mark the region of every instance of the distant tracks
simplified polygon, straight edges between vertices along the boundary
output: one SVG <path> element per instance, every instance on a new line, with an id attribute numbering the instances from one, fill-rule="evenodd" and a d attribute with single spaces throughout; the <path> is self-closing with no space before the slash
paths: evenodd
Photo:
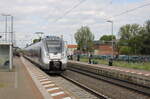
<path id="1" fill-rule="evenodd" d="M 150 87 L 146 87 L 146 86 L 139 85 L 125 81 L 113 78 L 100 75 L 98 75 L 88 71 L 80 69 L 80 70 L 76 68 L 72 67 L 69 67 L 69 70 L 75 72 L 88 76 L 96 79 L 105 81 L 109 83 L 114 84 L 118 86 L 120 86 L 130 90 L 134 90 L 134 91 L 144 95 L 150 96 Z"/>
<path id="2" fill-rule="evenodd" d="M 89 92 L 95 95 L 101 99 L 112 99 L 108 97 L 90 88 L 81 83 L 78 82 L 69 77 L 65 76 L 66 75 L 61 74 L 61 77 L 65 78 L 65 79 L 70 81 L 75 84 Z"/>

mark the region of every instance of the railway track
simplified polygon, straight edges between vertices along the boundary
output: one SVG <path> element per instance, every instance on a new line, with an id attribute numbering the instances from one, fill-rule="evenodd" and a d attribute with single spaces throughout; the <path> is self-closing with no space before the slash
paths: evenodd
<path id="1" fill-rule="evenodd" d="M 44 74 L 44 72 L 46 73 L 46 71 L 43 72 L 43 74 L 42 71 L 39 68 L 35 67 L 38 66 L 38 64 L 36 64 L 27 58 L 26 56 L 25 59 L 27 59 L 29 64 L 29 65 L 32 65 L 32 66 L 28 66 L 33 68 L 36 68 L 36 70 L 35 70 L 35 74 L 37 74 L 37 73 L 36 73 L 37 71 L 40 71 L 42 74 L 45 75 L 45 78 L 44 79 L 46 78 L 50 78 L 50 80 L 56 83 L 56 85 L 63 86 L 64 87 L 64 89 L 67 89 L 67 92 L 69 90 L 72 94 L 75 94 L 75 96 L 77 96 L 77 99 L 80 99 L 81 98 L 82 99 L 82 97 L 87 99 L 109 99 L 102 95 L 100 95 L 99 93 L 97 93 L 95 91 L 90 89 L 90 88 L 87 88 L 85 86 L 83 87 L 83 85 L 79 83 L 77 84 L 77 81 L 75 85 L 75 81 L 71 80 L 71 79 L 62 75 L 54 74 L 53 75 L 48 73 L 47 74 Z M 83 95 L 78 97 L 78 95 L 81 95 L 74 92 L 72 92 L 73 90 L 71 88 L 74 85 L 74 88 L 75 88 L 76 92 L 78 92 L 79 91 L 79 93 L 84 93 L 82 94 Z M 72 85 L 68 87 L 67 84 L 69 85 L 69 83 L 68 82 L 72 83 Z M 66 83 L 63 84 L 62 82 L 67 82 L 67 84 Z M 79 88 L 75 88 L 77 85 Z M 39 73 L 38 74 L 40 74 L 39 76 L 41 76 L 41 74 Z M 91 97 L 91 98 L 88 98 L 88 97 Z M 71 98 L 71 99 L 74 99 L 74 98 Z M 31 71 L 32 69 L 30 69 Z M 81 89 L 83 89 L 82 91 Z M 84 89 L 86 89 L 85 91 Z M 81 90 L 80 92 L 79 90 Z M 86 94 L 87 96 L 85 96 Z M 67 88 L 70 88 L 70 89 Z M 37 65 L 35 66 L 35 65 Z M 38 70 L 36 71 L 36 70 Z M 84 90 L 84 92 L 83 91 Z M 89 94 L 89 93 L 91 93 Z M 97 97 L 99 97 L 97 98 Z M 68 99 L 70 99 L 68 98 Z M 47 76 L 47 77 L 46 76 Z M 70 89 L 71 89 L 71 90 Z M 88 94 L 88 95 L 87 94 Z M 91 95 L 90 95 L 91 94 Z M 76 98 L 75 99 L 76 99 Z"/>
<path id="2" fill-rule="evenodd" d="M 71 78 L 68 77 L 62 74 L 61 73 L 61 77 L 62 77 L 68 80 L 82 88 L 91 93 L 95 95 L 101 99 L 112 99 L 96 91 L 91 88 L 88 87 L 83 84 L 76 81 Z"/>
<path id="3" fill-rule="evenodd" d="M 98 75 L 88 71 L 80 69 L 80 70 L 77 68 L 73 68 L 69 66 L 67 71 L 61 74 L 59 79 L 64 78 L 67 80 L 69 81 L 67 82 L 71 82 L 80 87 L 86 91 L 96 96 L 97 97 L 99 97 L 99 99 L 110 99 L 110 97 L 116 99 L 127 99 L 129 97 L 123 98 L 121 98 L 129 94 L 125 93 L 127 94 L 122 94 L 119 96 L 119 95 L 119 94 L 114 97 L 110 95 L 108 95 L 107 91 L 105 91 L 101 93 L 101 91 L 100 91 L 88 86 L 84 83 L 83 84 L 81 80 L 81 83 L 80 80 L 85 79 L 83 78 L 85 77 L 80 77 L 80 79 L 79 81 L 74 79 L 73 77 L 69 77 L 68 75 L 73 75 L 69 73 L 66 75 L 63 74 L 66 73 L 68 71 L 72 71 L 79 74 L 89 76 L 87 77 L 94 79 L 98 79 L 94 82 L 97 83 L 97 81 L 101 81 L 101 80 L 105 82 L 110 83 L 115 85 L 120 86 L 129 90 L 129 89 L 135 91 L 134 93 L 138 93 L 137 92 L 143 95 L 146 95 L 146 97 L 148 96 L 148 97 L 150 96 L 149 92 L 150 94 L 150 89 L 148 88 L 144 88 L 143 86 L 139 86 L 129 83 L 125 81 L 120 80 L 112 78 L 108 77 L 110 78 L 104 76 Z M 90 79 L 86 81 L 88 82 L 86 83 L 90 83 L 92 84 Z M 55 77 L 51 77 L 51 79 L 55 80 Z M 56 82 L 61 82 L 61 80 L 56 80 Z M 112 90 L 113 88 L 114 90 L 114 88 L 110 86 L 109 88 Z M 108 92 L 113 94 L 115 93 L 111 92 L 108 90 Z M 97 88 L 98 88 L 100 87 L 98 86 L 102 84 L 98 84 Z M 64 89 L 66 89 L 70 88 L 71 90 L 71 86 L 67 88 Z M 141 98 L 143 99 L 147 99 L 147 98 Z M 95 85 L 93 84 L 93 86 L 97 86 Z M 75 90 L 77 91 L 80 89 Z M 75 76 L 78 77 L 78 76 L 79 75 Z M 34 64 L 33 62 L 32 64 Z M 102 88 L 101 90 L 103 90 Z M 119 98 L 117 97 L 120 96 L 119 97 Z M 65 85 L 66 87 L 66 84 Z M 82 91 L 81 92 L 82 94 Z M 137 96 L 138 98 L 138 95 Z"/>
<path id="4" fill-rule="evenodd" d="M 99 80 L 103 80 L 104 81 L 115 85 L 120 86 L 127 89 L 132 90 L 141 94 L 145 95 L 149 97 L 150 95 L 150 88 L 145 86 L 139 85 L 125 81 L 109 77 L 104 76 L 102 75 L 98 75 L 88 71 L 84 70 L 69 66 L 68 69 L 71 71 L 75 72 L 88 76 Z"/>

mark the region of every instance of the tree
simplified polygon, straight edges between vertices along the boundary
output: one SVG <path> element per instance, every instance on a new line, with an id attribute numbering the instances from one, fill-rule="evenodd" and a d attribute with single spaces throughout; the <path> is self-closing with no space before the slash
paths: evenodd
<path id="1" fill-rule="evenodd" d="M 131 50 L 131 47 L 126 46 L 122 46 L 120 49 L 120 54 L 122 54 L 126 55 L 130 54 Z"/>
<path id="2" fill-rule="evenodd" d="M 138 35 L 141 30 L 141 27 L 137 24 L 129 24 L 122 26 L 119 31 L 119 33 L 121 37 L 120 39 L 123 40 L 129 40 L 133 38 L 137 35 Z"/>
<path id="3" fill-rule="evenodd" d="M 146 21 L 146 26 L 145 26 L 147 34 L 148 33 L 150 33 L 150 20 Z"/>
<path id="4" fill-rule="evenodd" d="M 144 26 L 144 30 L 143 31 L 139 37 L 140 47 L 141 49 L 140 50 L 141 54 L 150 54 L 150 20 L 148 20 L 147 22 L 146 20 L 146 25 Z"/>
<path id="5" fill-rule="evenodd" d="M 138 37 L 142 30 L 143 29 L 140 25 L 136 24 L 128 24 L 123 26 L 122 26 L 119 31 L 120 36 L 119 45 L 121 46 L 125 46 L 125 45 L 131 48 L 130 50 L 130 54 L 136 54 L 139 50 L 138 48 L 137 50 L 139 43 L 138 39 L 140 39 Z"/>
<path id="6" fill-rule="evenodd" d="M 78 45 L 78 50 L 85 51 L 92 51 L 93 49 L 93 44 L 94 36 L 90 30 L 90 28 L 86 26 L 82 26 L 80 29 L 79 28 L 75 34 L 75 39 Z"/>
<path id="7" fill-rule="evenodd" d="M 111 41 L 113 40 L 111 39 L 115 40 L 117 38 L 113 35 L 104 35 L 99 39 L 102 41 L 106 41 L 104 42 Z"/>

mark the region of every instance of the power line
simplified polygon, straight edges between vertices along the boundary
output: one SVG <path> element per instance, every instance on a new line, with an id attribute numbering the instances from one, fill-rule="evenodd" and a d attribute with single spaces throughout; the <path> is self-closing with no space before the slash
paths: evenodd
<path id="1" fill-rule="evenodd" d="M 107 4 L 103 7 L 99 8 L 101 9 L 102 12 L 103 10 L 103 9 L 110 5 L 112 5 L 113 1 L 114 0 L 109 0 Z M 109 19 L 104 18 L 100 18 L 102 23 L 104 21 Z M 93 23 L 88 24 L 83 22 L 83 24 L 89 25 L 93 25 Z M 88 18 L 91 16 L 87 17 Z"/>
<path id="2" fill-rule="evenodd" d="M 82 3 L 86 1 L 87 0 L 81 0 L 81 1 L 70 9 L 66 11 L 63 15 L 56 19 L 54 22 L 57 22 L 58 21 L 68 14 L 74 9 L 81 5 Z"/>
<path id="3" fill-rule="evenodd" d="M 150 6 L 150 3 L 146 3 L 148 4 L 144 4 L 139 6 L 125 11 L 120 13 L 113 16 L 114 17 L 118 17 L 125 14 L 139 9 L 147 6 Z M 101 18 L 101 22 L 106 21 L 104 20 L 109 20 L 109 19 L 113 17 L 108 17 L 110 18 L 106 19 L 107 18 Z M 112 4 L 113 0 L 108 3 L 111 4 Z M 91 24 L 87 24 L 89 25 L 93 25 L 93 23 Z"/>
<path id="4" fill-rule="evenodd" d="M 125 14 L 139 9 L 147 6 L 150 6 L 150 3 L 142 5 L 141 5 L 137 7 L 127 10 L 118 14 L 114 15 L 114 17 L 118 17 Z"/>

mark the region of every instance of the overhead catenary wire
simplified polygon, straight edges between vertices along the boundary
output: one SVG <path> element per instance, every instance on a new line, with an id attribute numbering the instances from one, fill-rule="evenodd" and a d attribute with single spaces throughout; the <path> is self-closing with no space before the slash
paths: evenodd
<path id="1" fill-rule="evenodd" d="M 109 5 L 109 6 L 112 5 L 113 1 L 114 0 L 110 0 L 102 9 L 101 7 L 101 11 Z M 106 18 L 101 18 L 101 22 L 103 23 L 103 21 L 109 20 Z M 89 24 L 87 25 L 93 25 L 93 23 Z M 85 24 L 86 24 L 86 23 L 85 22 Z"/>
<path id="2" fill-rule="evenodd" d="M 87 0 L 81 0 L 80 2 L 75 5 L 70 9 L 65 12 L 65 13 L 54 21 L 55 22 L 59 21 L 61 19 L 68 14 L 74 9 L 81 5 L 82 3 L 86 1 Z"/>
<path id="3" fill-rule="evenodd" d="M 146 3 L 148 4 L 144 4 L 139 6 L 125 11 L 115 15 L 112 17 L 118 17 L 125 14 L 139 9 L 147 6 L 150 6 L 150 3 Z"/>
<path id="4" fill-rule="evenodd" d="M 141 5 L 137 7 L 130 9 L 120 13 L 113 16 L 114 17 L 118 17 L 130 12 L 134 11 L 147 6 L 150 6 L 150 3 L 146 3 L 148 4 Z M 81 0 L 81 1 L 70 9 L 68 10 L 61 16 L 54 21 L 55 22 L 59 21 L 61 19 L 68 14 L 74 9 L 81 5 L 82 3 L 86 1 L 87 0 Z M 109 18 L 113 18 L 111 17 L 109 17 L 108 19 L 105 18 L 102 18 L 102 20 L 106 20 L 110 19 Z M 113 0 L 110 0 L 109 4 L 112 4 Z"/>
<path id="5" fill-rule="evenodd" d="M 104 21 L 107 20 L 108 20 L 114 17 L 118 17 L 126 14 L 130 12 L 135 11 L 141 8 L 148 6 L 150 6 L 150 3 L 146 3 L 148 4 L 144 4 L 131 9 L 125 11 L 115 15 L 112 17 L 107 18 L 109 19 L 103 18 L 100 19 Z M 114 0 L 112 0 L 112 1 L 113 1 Z"/>

